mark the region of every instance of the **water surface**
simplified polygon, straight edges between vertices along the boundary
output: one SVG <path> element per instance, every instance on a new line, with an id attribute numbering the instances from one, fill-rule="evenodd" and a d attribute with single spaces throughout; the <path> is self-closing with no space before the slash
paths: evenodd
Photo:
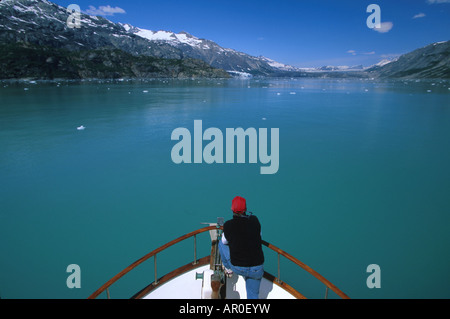
<path id="1" fill-rule="evenodd" d="M 248 207 L 261 220 L 264 239 L 285 250 L 316 270 L 353 298 L 449 298 L 450 194 L 450 83 L 443 81 L 391 81 L 306 79 L 234 80 L 167 80 L 58 82 L 0 82 L 0 297 L 5 298 L 85 298 L 118 272 L 145 254 L 170 240 L 202 226 L 200 222 L 214 222 L 218 216 L 230 218 L 231 199 L 238 194 L 247 198 Z M 170 153 L 175 142 L 170 139 L 172 131 L 179 126 L 193 130 L 194 119 L 201 119 L 204 128 L 217 127 L 225 133 L 226 128 L 280 128 L 280 169 L 275 175 L 260 175 L 260 164 L 173 164 Z M 311 298 L 324 298 L 324 286 L 286 260 L 281 261 L 281 278 Z M 153 265 L 152 261 L 142 265 L 135 274 L 123 278 L 110 289 L 112 298 L 126 298 L 153 280 Z M 192 240 L 158 257 L 158 273 L 186 264 L 193 256 Z M 68 264 L 78 264 L 81 269 L 81 289 L 69 289 L 66 285 Z M 378 264 L 381 269 L 381 289 L 369 289 L 366 284 L 369 264 Z M 276 254 L 265 249 L 266 270 L 276 275 Z M 208 255 L 208 237 L 204 235 L 198 256 Z M 76 130 L 82 124 L 86 130 Z"/>

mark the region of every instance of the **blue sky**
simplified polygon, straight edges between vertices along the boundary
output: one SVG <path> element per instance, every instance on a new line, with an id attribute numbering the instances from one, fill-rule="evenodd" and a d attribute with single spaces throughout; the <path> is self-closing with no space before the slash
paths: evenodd
<path id="1" fill-rule="evenodd" d="M 195 36 L 212 40 L 222 46 L 257 56 L 262 55 L 283 63 L 301 67 L 316 67 L 326 65 L 370 65 L 378 62 L 384 58 L 402 54 L 435 42 L 450 40 L 450 0 L 282 0 L 274 1 L 234 0 L 220 1 L 186 0 L 182 1 L 166 0 L 153 1 L 137 0 L 120 1 L 116 0 L 51 0 L 66 7 L 70 4 L 78 4 L 82 11 L 93 10 L 102 14 L 111 21 L 127 23 L 142 28 L 153 30 L 164 30 L 176 32 L 185 31 Z M 378 4 L 381 10 L 381 21 L 385 27 L 383 34 L 367 27 L 366 20 L 371 13 L 366 12 L 367 5 Z"/>

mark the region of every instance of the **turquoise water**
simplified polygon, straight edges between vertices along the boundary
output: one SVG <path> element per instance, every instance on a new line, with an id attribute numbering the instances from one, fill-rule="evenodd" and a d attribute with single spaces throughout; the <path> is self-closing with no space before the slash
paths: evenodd
<path id="1" fill-rule="evenodd" d="M 202 226 L 200 222 L 214 222 L 218 216 L 230 218 L 231 199 L 237 195 L 246 196 L 248 206 L 261 220 L 264 239 L 288 252 L 316 270 L 353 298 L 450 298 L 450 196 L 450 83 L 442 81 L 298 80 L 179 80 L 23 83 L 0 82 L 0 297 L 5 298 L 85 298 L 118 272 L 148 252 L 177 237 Z M 178 127 L 186 127 L 192 132 L 195 119 L 202 120 L 203 128 L 218 127 L 225 135 L 226 128 L 279 128 L 279 171 L 272 175 L 260 175 L 260 164 L 174 164 L 171 159 L 171 132 Z M 281 278 L 311 298 L 324 298 L 325 287 L 287 261 L 281 259 Z M 154 279 L 153 259 L 139 267 L 136 272 L 119 280 L 110 290 L 112 298 L 127 298 Z M 193 257 L 192 240 L 158 256 L 158 274 L 189 262 Z M 81 288 L 69 289 L 66 284 L 68 264 L 78 264 L 81 269 Z M 366 267 L 377 263 L 381 270 L 381 288 L 368 289 Z M 266 250 L 266 270 L 276 275 L 276 254 Z M 208 237 L 199 237 L 198 256 L 208 255 Z M 76 130 L 82 124 L 86 130 Z"/>

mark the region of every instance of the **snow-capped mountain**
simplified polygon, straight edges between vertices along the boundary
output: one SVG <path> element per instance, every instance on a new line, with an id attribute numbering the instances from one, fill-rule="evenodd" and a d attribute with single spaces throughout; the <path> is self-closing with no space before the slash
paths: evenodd
<path id="1" fill-rule="evenodd" d="M 189 57 L 203 60 L 212 66 L 218 68 L 239 73 L 262 74 L 269 74 L 275 70 L 283 70 L 284 65 L 266 58 L 256 57 L 231 49 L 222 47 L 213 41 L 196 37 L 184 31 L 177 33 L 161 30 L 156 31 L 144 29 L 127 24 L 118 23 L 127 33 L 135 35 L 155 43 L 167 44 L 179 49 L 182 53 L 182 57 Z"/>
<path id="2" fill-rule="evenodd" d="M 70 14 L 67 9 L 46 0 L 2 0 L 0 6 L 0 78 L 21 78 L 25 77 L 42 78 L 107 78 L 130 77 L 140 78 L 145 77 L 228 77 L 227 72 L 212 67 L 202 60 L 188 59 L 181 50 L 167 43 L 151 41 L 128 32 L 120 25 L 101 17 L 81 14 L 80 28 L 71 28 L 66 24 Z"/>
<path id="3" fill-rule="evenodd" d="M 275 71 L 285 70 L 286 66 L 266 58 L 256 57 L 231 49 L 222 47 L 213 41 L 196 37 L 186 32 L 176 33 L 162 30 L 153 31 L 122 23 L 114 23 L 100 16 L 92 16 L 82 13 L 80 21 L 80 28 L 68 28 L 67 21 L 69 14 L 65 8 L 46 0 L 2 0 L 0 4 L 0 43 L 25 43 L 77 51 L 87 49 L 110 48 L 118 49 L 134 55 L 143 55 L 161 58 L 178 59 L 190 58 L 202 60 L 212 66 L 223 70 L 249 73 L 255 75 L 267 75 Z"/>
<path id="4" fill-rule="evenodd" d="M 381 67 L 397 60 L 397 58 L 395 59 L 388 60 L 390 59 L 384 59 L 370 67 Z"/>
<path id="5" fill-rule="evenodd" d="M 181 70 L 185 67 L 189 70 L 188 74 L 211 74 L 216 77 L 221 76 L 217 69 L 226 70 L 230 74 L 242 77 L 249 75 L 278 76 L 306 76 L 359 77 L 378 76 L 391 77 L 414 76 L 429 77 L 434 76 L 449 77 L 449 53 L 450 49 L 448 41 L 435 43 L 400 57 L 395 61 L 382 61 L 371 67 L 326 66 L 321 68 L 298 68 L 278 62 L 263 56 L 256 57 L 233 49 L 223 47 L 213 41 L 196 37 L 186 32 L 153 31 L 122 23 L 114 23 L 100 16 L 93 16 L 82 13 L 80 17 L 80 28 L 69 28 L 67 21 L 70 14 L 66 8 L 46 0 L 0 0 L 0 47 L 11 59 L 3 61 L 5 67 L 11 66 L 11 61 L 21 70 L 25 70 L 24 64 L 16 63 L 9 47 L 13 46 L 16 53 L 25 54 L 17 48 L 39 50 L 42 61 L 35 59 L 36 67 L 52 72 L 50 66 L 54 67 L 49 61 L 59 61 L 50 57 L 56 52 L 56 56 L 65 61 L 67 72 L 77 73 L 81 66 L 86 77 L 91 75 L 88 68 L 105 64 L 110 68 L 115 63 L 128 75 L 151 76 L 153 67 L 159 70 L 166 70 L 156 74 L 161 75 L 167 71 L 172 75 L 187 74 Z M 178 62 L 164 63 L 161 59 L 173 59 L 181 62 L 190 59 L 189 63 L 182 63 L 175 67 Z M 110 50 L 96 56 L 85 52 L 93 50 Z M 156 60 L 135 60 L 142 57 L 160 59 Z M 94 58 L 95 63 L 90 66 L 85 64 Z M 143 62 L 145 66 L 144 71 L 138 68 Z M 194 71 L 195 67 L 202 69 L 200 73 Z M 120 53 L 111 52 L 116 50 Z"/>
<path id="6" fill-rule="evenodd" d="M 137 35 L 143 38 L 147 39 L 151 41 L 162 41 L 167 42 L 173 45 L 179 45 L 186 44 L 191 46 L 205 49 L 209 48 L 206 41 L 193 36 L 186 32 L 175 33 L 170 31 L 158 30 L 160 31 L 154 31 L 135 27 L 129 24 L 117 23 L 122 26 L 126 32 Z"/>
<path id="7" fill-rule="evenodd" d="M 284 64 L 273 60 L 263 56 L 259 56 L 258 58 L 262 61 L 264 61 L 272 67 L 279 70 L 287 71 L 291 71 L 300 72 L 304 70 L 304 69 L 299 68 L 289 65 Z"/>
<path id="8" fill-rule="evenodd" d="M 368 66 L 359 65 L 349 66 L 344 65 L 336 66 L 329 65 L 307 70 L 310 72 L 347 72 L 354 71 L 352 72 L 364 71 L 373 68 L 377 67 L 381 67 L 397 60 L 395 59 L 384 59 L 374 65 Z M 306 71 L 306 68 L 302 70 Z"/>
<path id="9" fill-rule="evenodd" d="M 0 43 L 22 43 L 77 51 L 87 49 L 112 48 L 119 49 L 135 55 L 143 55 L 170 58 L 180 58 L 181 53 L 169 45 L 152 43 L 140 37 L 129 34 L 119 25 L 99 16 L 91 16 L 81 13 L 80 28 L 69 28 L 67 22 L 69 15 L 66 8 L 46 0 L 2 0 L 0 4 Z"/>
<path id="10" fill-rule="evenodd" d="M 364 69 L 364 66 L 360 65 L 352 66 L 331 66 L 327 65 L 329 66 L 323 66 L 316 69 L 318 71 L 360 71 Z"/>

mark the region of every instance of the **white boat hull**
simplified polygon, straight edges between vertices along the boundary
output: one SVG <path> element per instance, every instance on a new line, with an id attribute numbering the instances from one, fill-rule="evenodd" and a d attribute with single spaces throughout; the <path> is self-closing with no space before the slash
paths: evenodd
<path id="1" fill-rule="evenodd" d="M 156 288 L 141 299 L 211 299 L 212 290 L 210 277 L 213 273 L 209 265 L 205 265 L 180 275 Z M 295 299 L 295 297 L 287 291 L 276 285 L 273 282 L 263 278 L 261 282 L 259 299 Z M 232 278 L 227 278 L 226 287 L 226 299 L 246 299 L 247 297 L 244 277 L 233 274 Z M 203 279 L 197 279 L 196 274 L 203 274 Z"/>

